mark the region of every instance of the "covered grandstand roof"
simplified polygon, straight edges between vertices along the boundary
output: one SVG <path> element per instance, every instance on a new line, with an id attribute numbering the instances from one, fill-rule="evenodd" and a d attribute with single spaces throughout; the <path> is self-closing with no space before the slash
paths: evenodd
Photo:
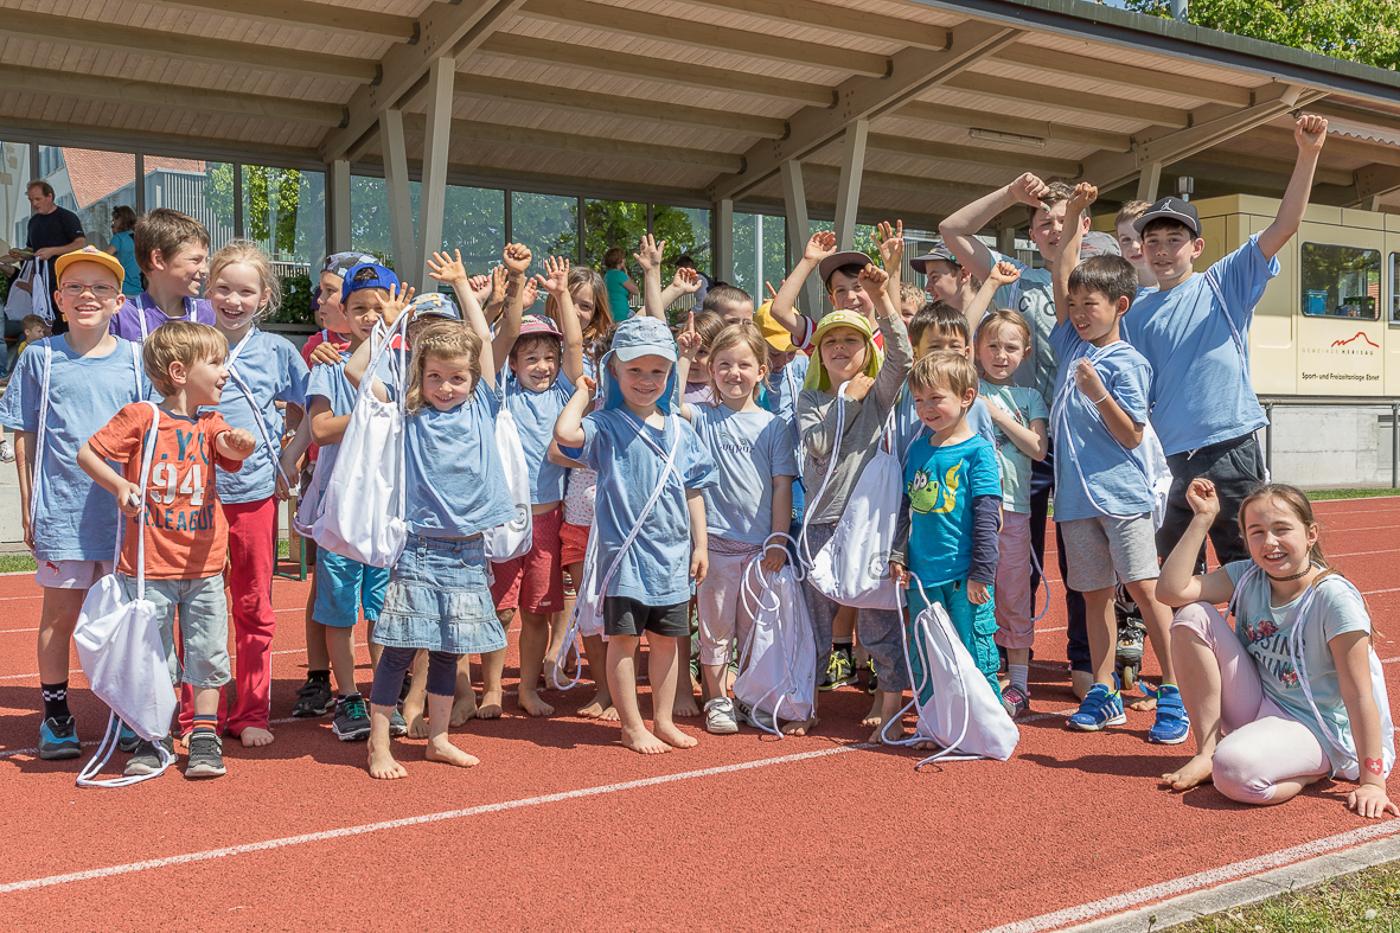
<path id="1" fill-rule="evenodd" d="M 430 62 L 454 56 L 448 178 L 457 181 L 688 204 L 731 198 L 742 208 L 779 207 L 783 198 L 782 163 L 802 159 L 807 199 L 819 213 L 836 203 L 847 125 L 868 118 L 860 201 L 863 218 L 890 213 L 930 221 L 1025 169 L 1068 179 L 1083 175 L 1130 197 L 1141 166 L 1160 162 L 1164 176 L 1193 175 L 1198 195 L 1281 192 L 1292 164 L 1291 111 L 1305 105 L 1340 124 L 1323 155 L 1315 201 L 1400 210 L 1400 75 L 1076 0 L 461 0 L 455 3 L 414 0 L 0 0 L 0 138 L 94 147 L 134 147 L 178 157 L 232 159 L 304 166 L 348 158 L 357 170 L 381 171 L 380 112 L 402 109 L 408 164 L 422 158 Z"/>

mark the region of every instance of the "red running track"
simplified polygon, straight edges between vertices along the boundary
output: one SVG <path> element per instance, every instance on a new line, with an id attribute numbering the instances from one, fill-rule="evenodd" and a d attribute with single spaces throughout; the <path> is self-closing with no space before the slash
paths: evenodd
<path id="1" fill-rule="evenodd" d="M 1321 784 L 1282 808 L 1256 809 L 1232 804 L 1208 786 L 1177 797 L 1155 789 L 1154 778 L 1190 752 L 1146 744 L 1151 714 L 1129 713 L 1129 726 L 1100 736 L 1067 732 L 1062 717 L 1075 705 L 1064 678 L 1062 614 L 1044 619 L 1032 676 L 1036 711 L 1011 762 L 961 762 L 913 773 L 914 753 L 865 746 L 858 721 L 869 700 L 853 689 L 825 695 L 820 735 L 779 741 L 747 731 L 732 737 L 708 737 L 693 720 L 685 728 L 702 739 L 697 749 L 644 759 L 616 746 L 616 727 L 565 716 L 532 721 L 514 713 L 454 730 L 454 740 L 483 760 L 466 772 L 417 760 L 422 742 L 399 742 L 409 779 L 374 783 L 363 770 L 365 746 L 336 742 L 326 720 L 278 722 L 273 747 L 249 751 L 229 742 L 227 778 L 193 783 L 174 773 L 131 789 L 80 791 L 72 785 L 77 762 L 41 762 L 32 754 L 38 723 L 33 646 L 40 599 L 29 576 L 0 577 L 0 768 L 6 792 L 0 907 L 16 926 L 142 929 L 168 924 L 209 929 L 305 927 L 323 918 L 338 927 L 458 926 L 699 929 L 822 926 L 1049 929 L 1145 904 L 1395 832 L 1400 820 L 1370 823 L 1344 812 L 1345 785 Z M 1393 697 L 1400 695 L 1400 498 L 1323 504 L 1324 539 L 1338 566 L 1367 594 Z M 303 676 L 302 585 L 278 580 L 274 715 L 285 716 Z M 96 740 L 106 716 L 81 688 L 74 701 L 83 737 Z M 586 698 L 547 692 L 558 709 L 569 712 Z"/>

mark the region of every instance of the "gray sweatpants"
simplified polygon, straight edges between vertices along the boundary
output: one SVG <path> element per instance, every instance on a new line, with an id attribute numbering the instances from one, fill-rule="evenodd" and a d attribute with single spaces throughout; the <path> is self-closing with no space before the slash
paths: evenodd
<path id="1" fill-rule="evenodd" d="M 892 610 L 859 609 L 857 617 L 857 631 L 859 640 L 873 660 L 880 688 L 887 691 L 903 691 L 909 686 L 902 641 L 903 635 L 900 613 Z M 826 670 L 831 652 L 833 620 L 839 605 L 814 588 L 809 579 L 804 579 L 803 588 L 812 625 L 817 654 L 817 677 Z M 836 523 L 826 524 L 813 524 L 807 527 L 807 547 L 813 555 L 831 539 Z"/>

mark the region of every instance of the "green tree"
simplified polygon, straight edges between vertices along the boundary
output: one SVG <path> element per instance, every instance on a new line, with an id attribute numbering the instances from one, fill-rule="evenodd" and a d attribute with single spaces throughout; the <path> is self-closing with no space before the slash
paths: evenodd
<path id="1" fill-rule="evenodd" d="M 1334 57 L 1394 70 L 1400 67 L 1400 4 L 1393 0 L 1190 0 L 1187 17 L 1192 24 L 1290 46 Z M 1170 4 L 1165 0 L 1125 0 L 1126 9 L 1161 16 L 1170 16 Z"/>

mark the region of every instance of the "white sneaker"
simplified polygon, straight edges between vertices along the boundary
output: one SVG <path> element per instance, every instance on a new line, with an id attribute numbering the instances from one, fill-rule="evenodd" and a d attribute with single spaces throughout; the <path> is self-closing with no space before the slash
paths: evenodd
<path id="1" fill-rule="evenodd" d="M 734 734 L 738 732 L 738 725 L 732 700 L 727 697 L 717 697 L 707 702 L 704 707 L 706 732 L 717 735 Z"/>
<path id="2" fill-rule="evenodd" d="M 8 463 L 15 461 L 15 455 L 12 444 L 8 439 L 0 440 L 0 462 Z"/>

